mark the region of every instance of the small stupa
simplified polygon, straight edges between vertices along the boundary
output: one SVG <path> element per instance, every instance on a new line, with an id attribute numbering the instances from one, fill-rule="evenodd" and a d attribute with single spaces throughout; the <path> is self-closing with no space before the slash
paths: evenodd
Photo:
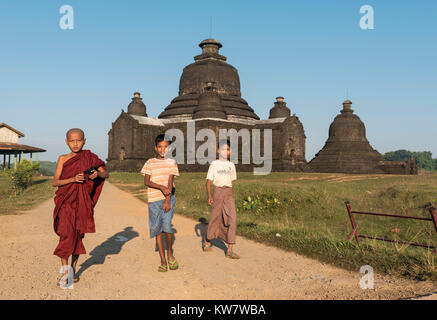
<path id="1" fill-rule="evenodd" d="M 366 129 L 364 124 L 351 107 L 352 103 L 349 99 L 343 102 L 343 108 L 331 124 L 329 130 L 329 136 L 324 146 L 309 163 L 310 168 L 315 172 L 344 173 L 384 173 L 382 166 L 384 159 L 379 152 L 372 148 L 366 137 Z"/>
<path id="2" fill-rule="evenodd" d="M 142 101 L 142 99 L 139 92 L 135 92 L 131 102 L 128 106 L 128 113 L 132 115 L 147 117 L 146 106 Z"/>

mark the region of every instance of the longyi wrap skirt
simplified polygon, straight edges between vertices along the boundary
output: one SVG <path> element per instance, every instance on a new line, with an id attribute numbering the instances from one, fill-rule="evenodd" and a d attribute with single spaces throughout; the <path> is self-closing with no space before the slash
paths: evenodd
<path id="1" fill-rule="evenodd" d="M 207 239 L 210 240 L 219 238 L 229 244 L 235 244 L 236 238 L 236 211 L 234 195 L 231 187 L 214 187 L 213 197 L 213 201 L 207 232 Z"/>

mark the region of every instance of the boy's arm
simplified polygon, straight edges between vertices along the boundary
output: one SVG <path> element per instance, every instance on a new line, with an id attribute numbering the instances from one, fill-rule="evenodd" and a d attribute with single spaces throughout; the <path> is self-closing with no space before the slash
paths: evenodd
<path id="1" fill-rule="evenodd" d="M 53 187 L 57 187 L 65 185 L 72 183 L 83 183 L 85 180 L 83 173 L 77 174 L 76 176 L 66 179 L 60 180 L 60 178 L 65 160 L 64 156 L 60 156 L 58 159 L 56 169 L 52 183 Z"/>
<path id="2" fill-rule="evenodd" d="M 173 187 L 174 175 L 170 174 L 169 176 L 168 185 L 168 190 L 170 190 L 170 194 L 164 196 L 166 197 L 164 202 L 163 209 L 166 212 L 170 210 L 171 208 L 171 192 Z"/>
<path id="3" fill-rule="evenodd" d="M 170 191 L 168 187 L 161 185 L 160 185 L 151 181 L 150 180 L 150 175 L 146 174 L 145 173 L 144 183 L 146 186 L 152 188 L 160 190 L 164 195 L 165 196 L 170 195 L 171 193 L 171 189 Z"/>
<path id="4" fill-rule="evenodd" d="M 207 201 L 208 205 L 212 205 L 213 199 L 212 201 L 211 190 L 211 183 L 214 179 L 214 171 L 215 173 L 214 164 L 216 162 L 212 162 L 209 167 L 207 174 L 206 181 L 206 187 L 207 191 L 208 199 Z"/>
<path id="5" fill-rule="evenodd" d="M 174 175 L 170 174 L 169 176 L 168 185 L 169 186 L 167 186 L 170 191 L 172 190 L 174 181 Z"/>
<path id="6" fill-rule="evenodd" d="M 212 205 L 213 202 L 211 194 L 211 184 L 212 180 L 208 179 L 207 179 L 206 183 L 206 187 L 208 196 L 208 201 L 207 199 L 208 205 Z"/>
<path id="7" fill-rule="evenodd" d="M 232 168 L 231 181 L 233 181 L 237 179 L 237 177 L 236 168 L 234 163 L 232 163 Z"/>

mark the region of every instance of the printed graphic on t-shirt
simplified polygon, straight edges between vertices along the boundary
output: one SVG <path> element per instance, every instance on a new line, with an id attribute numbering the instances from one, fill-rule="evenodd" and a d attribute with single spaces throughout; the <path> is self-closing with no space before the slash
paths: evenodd
<path id="1" fill-rule="evenodd" d="M 227 174 L 231 175 L 232 171 L 232 170 L 230 167 L 226 169 L 221 169 L 217 170 L 217 174 Z"/>
<path id="2" fill-rule="evenodd" d="M 207 176 L 207 179 L 212 181 L 215 186 L 222 187 L 226 186 L 227 187 L 232 187 L 232 181 L 237 179 L 236 175 L 236 171 L 234 163 L 230 161 L 214 160 L 210 165 Z"/>

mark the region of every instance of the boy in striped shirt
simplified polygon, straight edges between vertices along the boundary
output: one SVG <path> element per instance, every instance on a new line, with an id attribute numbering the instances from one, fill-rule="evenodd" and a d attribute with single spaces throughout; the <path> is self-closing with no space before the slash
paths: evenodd
<path id="1" fill-rule="evenodd" d="M 159 134 L 155 140 L 155 149 L 158 157 L 149 159 L 144 165 L 141 172 L 145 177 L 144 182 L 147 187 L 150 237 L 155 238 L 161 260 L 161 264 L 158 269 L 159 272 L 167 272 L 167 261 L 165 255 L 163 243 L 161 236 L 164 232 L 166 240 L 168 265 L 171 271 L 178 269 L 178 263 L 173 254 L 172 243 L 173 230 L 172 223 L 176 198 L 174 194 L 175 190 L 173 181 L 175 176 L 179 176 L 177 164 L 175 160 L 165 158 L 170 142 L 164 134 Z"/>

